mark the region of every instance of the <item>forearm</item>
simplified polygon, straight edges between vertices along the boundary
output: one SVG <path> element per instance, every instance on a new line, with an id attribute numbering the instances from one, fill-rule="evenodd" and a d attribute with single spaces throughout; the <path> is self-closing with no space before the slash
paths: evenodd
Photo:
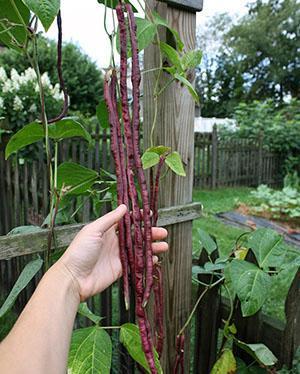
<path id="1" fill-rule="evenodd" d="M 71 275 L 63 266 L 54 266 L 45 274 L 32 297 L 28 303 L 14 327 L 6 339 L 0 345 L 0 365 L 2 374 L 16 374 L 20 373 L 41 374 L 58 374 L 66 372 L 66 364 L 72 330 L 77 309 L 80 301 L 78 293 L 76 291 L 76 285 Z"/>

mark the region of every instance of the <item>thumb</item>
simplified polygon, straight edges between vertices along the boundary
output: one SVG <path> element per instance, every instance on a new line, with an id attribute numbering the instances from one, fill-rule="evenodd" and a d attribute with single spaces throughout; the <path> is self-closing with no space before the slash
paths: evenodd
<path id="1" fill-rule="evenodd" d="M 113 226 L 120 221 L 127 211 L 127 206 L 123 204 L 119 206 L 114 210 L 108 213 L 91 223 L 91 225 L 93 229 L 103 233 L 103 234 Z"/>

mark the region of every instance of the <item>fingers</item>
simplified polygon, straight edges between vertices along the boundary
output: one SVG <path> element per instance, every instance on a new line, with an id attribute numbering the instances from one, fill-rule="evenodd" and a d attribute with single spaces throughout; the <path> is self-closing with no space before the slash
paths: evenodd
<path id="1" fill-rule="evenodd" d="M 91 223 L 91 227 L 99 232 L 102 232 L 103 234 L 108 230 L 115 225 L 120 221 L 127 211 L 127 206 L 123 204 L 119 206 L 119 207 L 112 211 L 106 214 L 100 218 Z"/>
<path id="2" fill-rule="evenodd" d="M 168 234 L 167 230 L 163 228 L 159 227 L 152 227 L 152 239 L 155 240 L 162 240 L 167 238 Z"/>
<path id="3" fill-rule="evenodd" d="M 152 249 L 153 253 L 159 254 L 164 252 L 168 251 L 168 243 L 164 242 L 155 242 L 153 243 L 152 244 Z"/>

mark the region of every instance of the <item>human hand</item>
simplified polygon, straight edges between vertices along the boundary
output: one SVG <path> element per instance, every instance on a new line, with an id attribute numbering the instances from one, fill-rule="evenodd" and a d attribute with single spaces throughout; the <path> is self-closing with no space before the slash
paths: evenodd
<path id="1" fill-rule="evenodd" d="M 81 301 L 82 301 L 102 291 L 118 279 L 122 274 L 122 269 L 119 254 L 119 246 L 117 234 L 116 235 L 117 224 L 127 211 L 126 205 L 120 205 L 118 208 L 91 223 L 86 225 L 76 236 L 64 254 L 55 266 L 64 266 L 72 276 L 77 288 Z M 164 228 L 152 227 L 152 237 L 154 241 L 159 240 L 164 240 L 167 236 L 167 232 Z M 168 245 L 165 241 L 152 243 L 153 252 L 158 254 L 167 251 Z"/>

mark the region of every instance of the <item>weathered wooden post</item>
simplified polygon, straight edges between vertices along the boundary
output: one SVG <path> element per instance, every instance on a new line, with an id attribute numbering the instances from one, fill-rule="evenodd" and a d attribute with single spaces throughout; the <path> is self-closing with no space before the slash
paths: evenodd
<path id="1" fill-rule="evenodd" d="M 213 127 L 212 138 L 212 158 L 211 162 L 212 164 L 211 168 L 212 172 L 212 180 L 211 185 L 212 189 L 215 189 L 217 185 L 217 178 L 218 158 L 218 149 L 217 151 L 218 144 L 217 131 L 217 127 L 215 123 Z"/>
<path id="2" fill-rule="evenodd" d="M 195 105 L 194 101 L 186 89 L 179 82 L 174 82 L 159 96 L 158 105 L 157 125 L 154 132 L 154 144 L 170 146 L 173 150 L 177 150 L 182 157 L 187 175 L 185 178 L 176 176 L 172 173 L 168 173 L 161 185 L 159 207 L 170 207 L 176 205 L 183 205 L 192 202 L 194 143 L 194 119 Z M 188 317 L 191 306 L 191 277 L 192 255 L 192 221 L 168 226 L 170 251 L 164 258 L 165 326 L 166 334 L 163 357 L 163 368 L 165 373 L 171 373 L 174 364 L 176 335 Z M 168 21 L 171 27 L 177 30 L 187 50 L 195 49 L 196 11 L 202 10 L 202 0 L 176 0 L 160 2 L 153 0 L 146 1 L 148 7 L 155 10 Z M 144 112 L 143 116 L 144 124 L 144 135 L 145 149 L 150 145 L 150 134 L 153 122 L 155 100 L 153 96 L 157 72 L 152 72 L 144 75 Z M 144 70 L 155 68 L 159 66 L 159 52 L 156 45 L 152 45 L 145 51 L 144 60 Z M 189 349 L 188 338 L 185 350 L 185 372 L 189 373 Z M 159 83 L 161 89 L 170 78 L 164 72 Z M 165 30 L 161 30 L 161 40 L 167 40 L 169 36 Z M 194 72 L 190 71 L 189 80 L 194 82 Z"/>

